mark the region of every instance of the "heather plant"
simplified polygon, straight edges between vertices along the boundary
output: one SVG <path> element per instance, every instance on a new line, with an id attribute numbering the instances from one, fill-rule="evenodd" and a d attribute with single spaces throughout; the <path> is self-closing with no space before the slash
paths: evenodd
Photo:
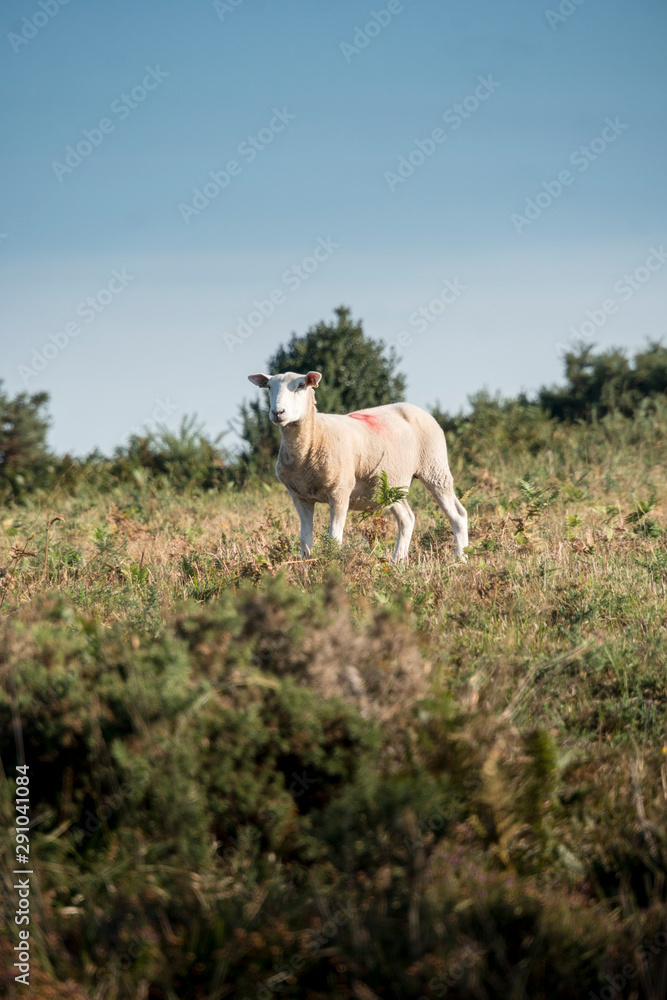
<path id="1" fill-rule="evenodd" d="M 518 702 L 510 676 L 487 667 L 462 685 L 443 663 L 429 696 L 423 686 L 402 689 L 399 717 L 382 713 L 387 680 L 404 676 L 411 632 L 409 612 L 371 610 L 355 625 L 337 582 L 300 594 L 280 577 L 208 605 L 188 605 L 154 638 L 119 623 L 107 629 L 53 596 L 30 603 L 2 626 L 2 683 L 11 672 L 40 821 L 32 839 L 41 881 L 38 977 L 77 984 L 82 996 L 96 984 L 125 997 L 147 988 L 156 996 L 205 993 L 224 985 L 252 992 L 279 974 L 292 996 L 325 989 L 333 996 L 353 996 L 358 981 L 381 996 L 388 981 L 407 996 L 432 995 L 453 978 L 462 995 L 473 995 L 479 983 L 493 995 L 509 984 L 521 995 L 585 996 L 636 949 L 644 936 L 658 934 L 667 850 L 661 743 L 650 738 L 640 758 L 635 746 L 606 740 L 591 772 L 592 742 L 556 737 Z M 7 686 L 0 700 L 0 752 L 8 774 L 13 772 L 12 695 Z M 355 663 L 366 686 L 366 703 L 340 673 L 346 659 Z M 428 651 L 413 644 L 415 676 L 426 674 Z M 535 685 L 559 664 L 546 663 L 531 674 Z M 10 816 L 12 783 L 3 785 L 2 811 Z M 373 647 L 385 627 L 388 655 L 379 656 Z M 576 650 L 561 666 L 582 664 Z M 320 667 L 311 662 L 321 638 Z M 367 669 L 384 678 L 374 688 Z"/>
<path id="2" fill-rule="evenodd" d="M 176 448 L 170 472 L 126 456 L 121 475 L 100 455 L 9 501 L 0 515 L 0 815 L 4 907 L 12 915 L 17 733 L 30 767 L 32 893 L 31 997 L 108 1000 L 283 996 L 299 998 L 450 997 L 584 998 L 620 995 L 662 1000 L 667 978 L 667 840 L 666 473 L 667 407 L 656 394 L 628 414 L 619 409 L 573 422 L 549 418 L 536 403 L 482 398 L 465 417 L 447 418 L 450 461 L 470 517 L 469 563 L 455 562 L 450 528 L 419 482 L 410 491 L 417 526 L 408 566 L 389 564 L 393 530 L 384 525 L 385 491 L 372 522 L 352 519 L 342 548 L 322 537 L 307 564 L 299 558 L 298 529 L 288 496 L 271 478 L 226 479 L 206 487 L 211 452 Z M 11 974 L 16 932 L 10 921 L 0 941 L 0 996 L 25 996 Z M 315 530 L 326 530 L 326 511 L 320 511 Z"/>

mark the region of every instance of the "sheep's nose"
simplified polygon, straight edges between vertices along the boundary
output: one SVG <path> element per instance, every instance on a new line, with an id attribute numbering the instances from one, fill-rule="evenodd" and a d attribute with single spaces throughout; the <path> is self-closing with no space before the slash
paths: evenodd
<path id="1" fill-rule="evenodd" d="M 286 408 L 276 409 L 276 415 L 280 416 L 284 414 Z"/>

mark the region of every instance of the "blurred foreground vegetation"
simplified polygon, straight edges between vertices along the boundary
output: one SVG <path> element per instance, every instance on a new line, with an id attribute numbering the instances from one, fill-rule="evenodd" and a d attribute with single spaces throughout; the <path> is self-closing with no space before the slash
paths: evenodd
<path id="1" fill-rule="evenodd" d="M 112 457 L 65 463 L 39 446 L 46 399 L 25 397 L 21 418 L 43 466 L 33 480 L 29 461 L 0 473 L 6 503 L 0 515 L 0 797 L 3 897 L 10 928 L 0 939 L 0 996 L 87 1000 L 203 998 L 514 998 L 665 997 L 667 993 L 667 630 L 666 403 L 658 376 L 664 358 L 654 344 L 623 370 L 616 354 L 570 356 L 565 386 L 544 391 L 536 401 L 475 396 L 468 414 L 435 413 L 446 428 L 455 483 L 470 516 L 469 563 L 455 564 L 450 526 L 418 483 L 412 493 L 417 522 L 407 569 L 391 566 L 394 520 L 349 518 L 342 550 L 325 538 L 326 511 L 317 508 L 318 541 L 308 566 L 298 559 L 298 520 L 284 490 L 272 479 L 241 470 L 190 420 L 179 433 L 134 440 Z M 29 990 L 13 982 L 15 738 L 11 721 L 19 717 L 31 782 L 32 970 Z M 599 357 L 607 357 L 615 388 L 599 378 Z M 647 383 L 645 357 L 657 361 Z"/>

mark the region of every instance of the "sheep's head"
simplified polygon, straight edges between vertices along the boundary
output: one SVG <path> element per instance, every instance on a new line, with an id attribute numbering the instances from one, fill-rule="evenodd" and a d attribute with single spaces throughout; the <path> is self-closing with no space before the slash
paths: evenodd
<path id="1" fill-rule="evenodd" d="M 269 376 L 262 374 L 256 374 L 248 376 L 251 382 L 261 388 L 269 388 L 269 416 L 271 421 L 278 426 L 285 426 L 289 424 L 298 422 L 306 417 L 310 411 L 313 403 L 311 390 L 318 386 L 322 376 L 319 372 L 311 371 L 305 375 L 301 375 L 291 372 Z"/>

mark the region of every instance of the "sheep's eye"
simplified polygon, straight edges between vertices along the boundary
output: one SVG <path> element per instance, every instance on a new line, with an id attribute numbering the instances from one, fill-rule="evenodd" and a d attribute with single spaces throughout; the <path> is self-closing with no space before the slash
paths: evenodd
<path id="1" fill-rule="evenodd" d="M 299 389 L 303 389 L 306 388 L 306 383 L 304 382 L 298 386 Z"/>

